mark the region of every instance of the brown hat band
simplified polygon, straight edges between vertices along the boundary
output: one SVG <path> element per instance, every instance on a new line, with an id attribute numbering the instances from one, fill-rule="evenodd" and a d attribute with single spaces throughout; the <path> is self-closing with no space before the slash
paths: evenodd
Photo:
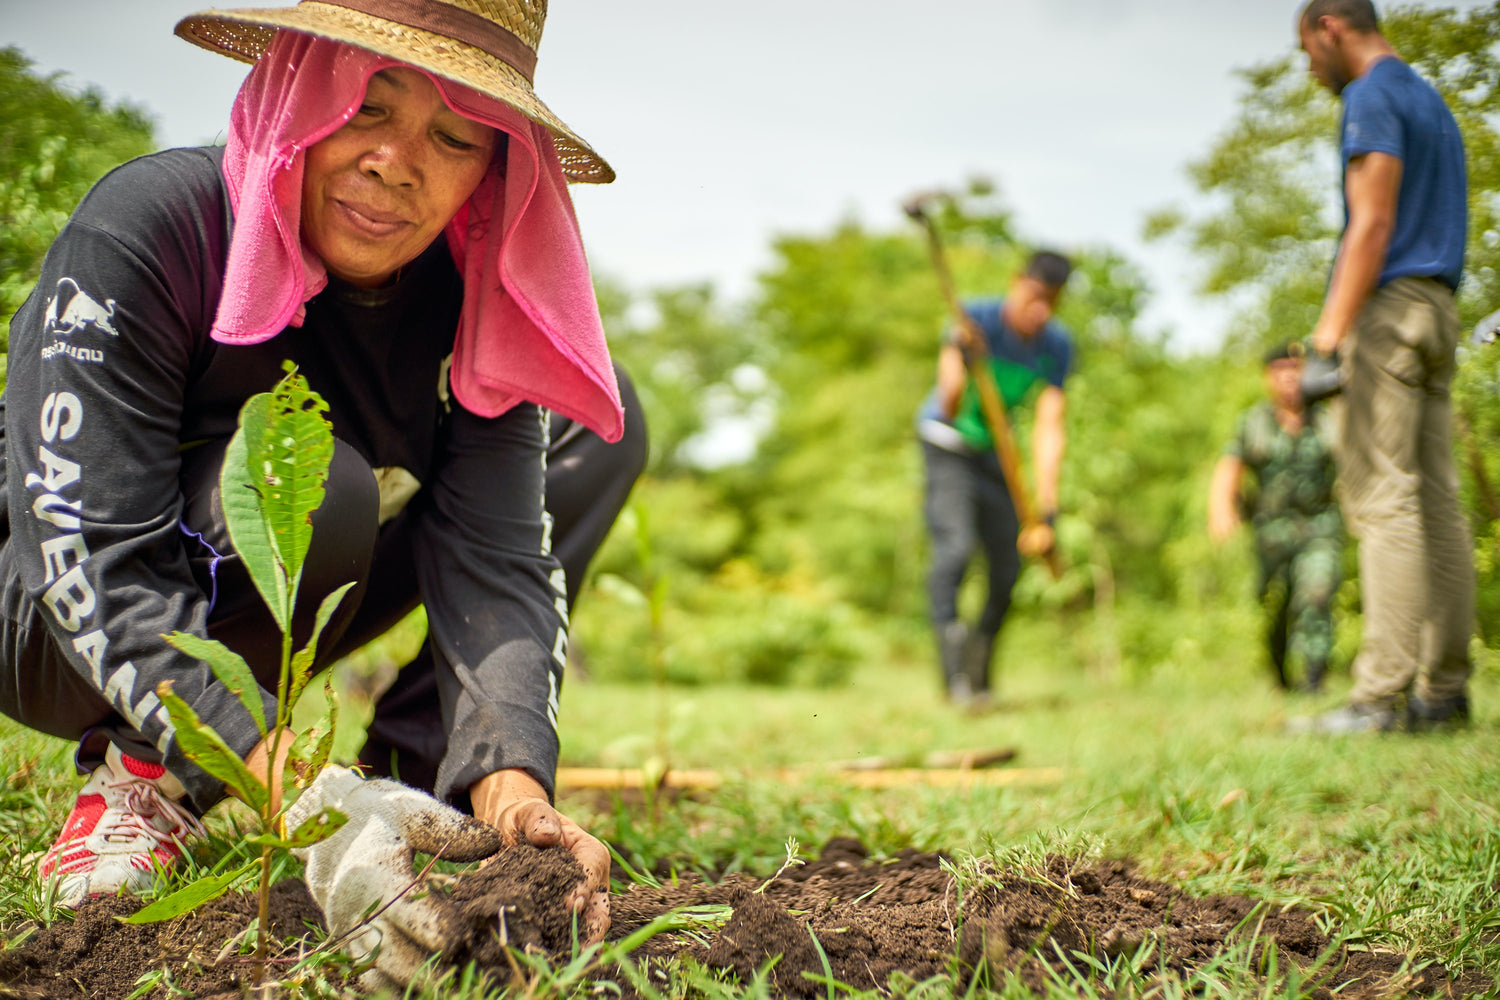
<path id="1" fill-rule="evenodd" d="M 518 71 L 528 83 L 532 83 L 538 55 L 516 35 L 482 16 L 447 3 L 430 0 L 319 0 L 379 18 L 437 34 L 471 45 L 495 57 Z"/>

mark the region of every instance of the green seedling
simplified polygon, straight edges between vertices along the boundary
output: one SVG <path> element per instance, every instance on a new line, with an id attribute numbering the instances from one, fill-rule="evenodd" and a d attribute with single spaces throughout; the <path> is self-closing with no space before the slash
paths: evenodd
<path id="1" fill-rule="evenodd" d="M 215 675 L 243 704 L 269 748 L 265 773 L 252 773 L 238 754 L 173 691 L 171 681 L 162 682 L 157 693 L 167 707 L 183 753 L 252 807 L 259 820 L 259 832 L 245 839 L 259 848 L 259 927 L 267 927 L 274 852 L 317 843 L 336 832 L 348 819 L 333 809 L 321 811 L 291 831 L 283 830 L 283 817 L 293 790 L 305 788 L 330 759 L 337 705 L 330 689 L 327 714 L 315 728 L 295 738 L 286 755 L 281 784 L 285 794 L 278 804 L 270 793 L 294 706 L 311 678 L 319 638 L 352 582 L 332 592 L 320 604 L 307 646 L 293 651 L 292 624 L 303 567 L 312 537 L 311 515 L 321 504 L 334 445 L 325 403 L 288 362 L 285 376 L 271 391 L 253 396 L 241 409 L 239 429 L 227 450 L 220 481 L 223 508 L 232 542 L 283 635 L 273 718 L 267 718 L 258 682 L 244 658 L 219 642 L 178 631 L 163 637 L 176 648 L 209 664 Z M 136 924 L 171 919 L 219 897 L 258 866 L 254 862 L 238 870 L 199 879 L 141 909 L 129 919 Z M 264 972 L 270 935 L 258 934 L 253 981 L 258 984 Z"/>
<path id="2" fill-rule="evenodd" d="M 142 975 L 135 983 L 136 989 L 125 998 L 125 1000 L 140 1000 L 153 994 L 159 994 L 173 998 L 182 997 L 191 998 L 193 994 L 177 985 L 166 968 L 158 968 Z"/>
<path id="3" fill-rule="evenodd" d="M 756 895 L 762 893 L 783 874 L 790 868 L 801 866 L 806 863 L 804 859 L 800 857 L 800 846 L 794 837 L 788 837 L 785 846 L 785 860 L 774 874 L 753 891 Z"/>

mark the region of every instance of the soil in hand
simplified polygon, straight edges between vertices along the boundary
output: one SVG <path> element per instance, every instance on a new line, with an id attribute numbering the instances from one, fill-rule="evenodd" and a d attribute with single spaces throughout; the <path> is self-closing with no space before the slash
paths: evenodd
<path id="1" fill-rule="evenodd" d="M 507 849 L 477 869 L 453 879 L 445 903 L 455 915 L 455 924 L 463 929 L 450 955 L 457 965 L 471 960 L 488 969 L 508 969 L 505 948 L 555 955 L 571 953 L 574 946 L 577 920 L 565 902 L 583 879 L 583 871 L 571 854 L 562 848 L 539 849 L 525 844 Z"/>

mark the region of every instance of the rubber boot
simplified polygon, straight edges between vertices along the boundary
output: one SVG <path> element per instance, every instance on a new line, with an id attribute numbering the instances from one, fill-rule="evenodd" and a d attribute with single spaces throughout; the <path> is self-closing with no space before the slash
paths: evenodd
<path id="1" fill-rule="evenodd" d="M 968 634 L 963 653 L 963 671 L 972 694 L 970 707 L 978 709 L 987 707 L 991 700 L 990 680 L 991 662 L 996 641 L 996 635 L 975 630 Z"/>
<path id="2" fill-rule="evenodd" d="M 971 697 L 971 686 L 968 676 L 964 673 L 963 659 L 969 633 L 967 626 L 962 622 L 956 620 L 940 624 L 937 630 L 940 660 L 943 676 L 945 693 L 949 701 L 957 705 L 966 705 Z"/>

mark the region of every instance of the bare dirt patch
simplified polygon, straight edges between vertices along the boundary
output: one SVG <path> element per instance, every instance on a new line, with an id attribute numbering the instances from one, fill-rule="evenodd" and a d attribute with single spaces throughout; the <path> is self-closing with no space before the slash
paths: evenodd
<path id="1" fill-rule="evenodd" d="M 612 898 L 614 942 L 676 907 L 721 906 L 728 918 L 708 934 L 661 933 L 631 954 L 646 968 L 684 957 L 747 981 L 767 966 L 775 993 L 792 998 L 827 995 L 826 976 L 864 990 L 944 976 L 959 995 L 974 981 L 995 983 L 1012 973 L 1039 992 L 1074 952 L 1103 958 L 1140 953 L 1146 974 L 1181 973 L 1200 966 L 1252 935 L 1259 950 L 1274 942 L 1279 962 L 1310 968 L 1322 960 L 1322 997 L 1465 996 L 1489 992 L 1496 984 L 1475 974 L 1453 974 L 1437 964 L 1410 974 L 1405 956 L 1335 949 L 1308 913 L 1279 911 L 1242 896 L 1191 897 L 1169 885 L 1136 877 L 1126 863 L 1049 859 L 1045 869 L 991 871 L 961 887 L 938 855 L 908 850 L 891 859 L 871 860 L 859 842 L 840 837 L 828 843 L 817 860 L 767 881 L 738 873 L 713 883 L 692 875 L 663 886 L 633 886 Z M 253 899 L 231 897 L 169 925 L 123 926 L 114 918 L 135 908 L 133 900 L 98 899 L 81 908 L 74 921 L 41 930 L 19 948 L 0 954 L 0 997 L 36 999 L 127 996 L 142 972 L 167 966 L 177 986 L 202 997 L 237 992 L 248 973 L 247 965 L 214 966 L 215 955 L 254 915 Z M 563 852 L 522 848 L 456 880 L 447 899 L 467 931 L 450 954 L 489 967 L 502 982 L 514 972 L 502 945 L 565 956 L 573 946 L 573 919 L 561 903 L 579 875 L 575 862 Z M 279 885 L 273 924 L 279 934 L 295 934 L 317 911 L 297 884 Z M 599 974 L 625 984 L 611 969 Z"/>
<path id="2" fill-rule="evenodd" d="M 18 948 L 0 953 L 0 997 L 18 1000 L 79 1000 L 83 998 L 122 1000 L 133 993 L 142 974 L 165 967 L 178 988 L 204 998 L 227 992 L 238 998 L 240 982 L 249 983 L 250 967 L 233 949 L 223 955 L 226 946 L 249 927 L 257 915 L 258 901 L 254 896 L 228 895 L 180 919 L 156 924 L 132 925 L 118 921 L 141 907 L 138 900 L 122 897 L 99 897 L 79 908 L 72 921 L 61 920 L 39 930 Z M 323 917 L 300 882 L 285 882 L 273 887 L 270 925 L 276 938 L 295 940 L 306 934 L 309 925 L 320 925 Z M 168 997 L 171 991 L 164 986 L 149 997 Z"/>

